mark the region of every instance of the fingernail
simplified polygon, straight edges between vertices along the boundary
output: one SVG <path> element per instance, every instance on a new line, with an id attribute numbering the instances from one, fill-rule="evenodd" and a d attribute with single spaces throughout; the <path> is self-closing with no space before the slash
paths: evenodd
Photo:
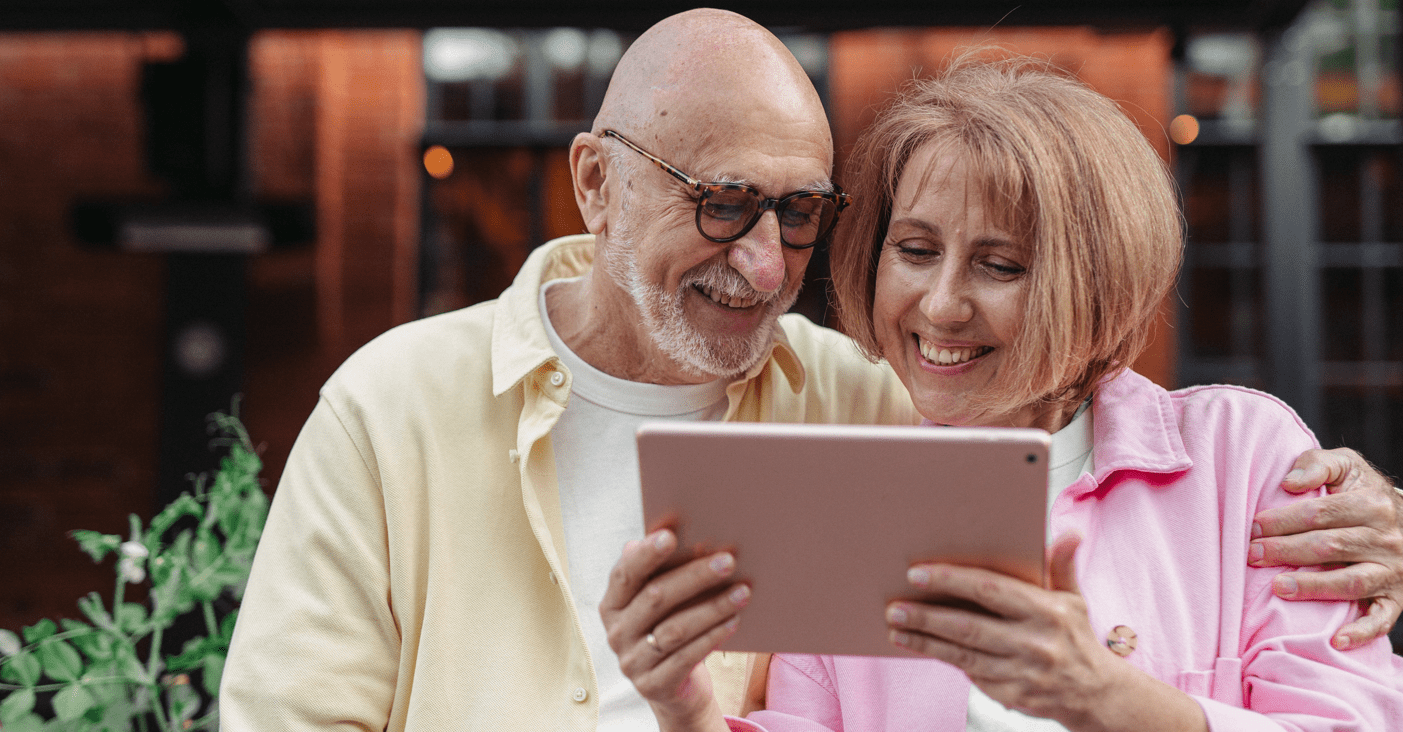
<path id="1" fill-rule="evenodd" d="M 1293 578 L 1286 575 L 1278 575 L 1273 582 L 1273 591 L 1278 597 L 1287 598 L 1293 597 L 1298 591 L 1298 582 Z"/>
<path id="2" fill-rule="evenodd" d="M 1252 542 L 1249 546 L 1248 560 L 1250 564 L 1259 562 L 1262 560 L 1264 553 L 1264 549 L 1260 543 L 1256 542 Z"/>
<path id="3" fill-rule="evenodd" d="M 1263 535 L 1263 531 L 1261 526 L 1259 522 L 1253 521 L 1251 528 L 1251 538 L 1255 539 L 1259 538 Z"/>
<path id="4" fill-rule="evenodd" d="M 751 593 L 750 588 L 746 585 L 740 585 L 730 592 L 729 597 L 732 603 L 737 606 L 743 606 L 747 601 Z"/>
<path id="5" fill-rule="evenodd" d="M 920 568 L 912 568 L 908 570 L 907 578 L 909 583 L 920 588 L 924 588 L 928 586 L 930 582 L 930 575 L 927 570 Z"/>
<path id="6" fill-rule="evenodd" d="M 709 564 L 710 568 L 719 575 L 724 576 L 730 574 L 734 567 L 735 563 L 733 556 L 728 553 L 722 553 L 714 557 Z"/>
<path id="7" fill-rule="evenodd" d="M 662 550 L 666 548 L 670 533 L 664 530 L 654 534 L 650 541 L 653 547 L 658 550 Z"/>
<path id="8" fill-rule="evenodd" d="M 738 617 L 733 617 L 723 625 L 729 631 L 734 631 L 738 625 L 739 619 Z"/>
<path id="9" fill-rule="evenodd" d="M 1334 637 L 1331 641 L 1332 646 L 1337 650 L 1345 650 L 1349 648 L 1350 644 L 1350 636 L 1341 634 Z"/>
<path id="10" fill-rule="evenodd" d="M 911 638 L 909 634 L 901 631 L 892 631 L 889 635 L 890 640 L 897 645 L 910 648 L 911 644 Z"/>
<path id="11" fill-rule="evenodd" d="M 624 547 L 624 553 L 630 553 L 636 549 L 641 542 L 637 540 L 629 540 Z"/>
<path id="12" fill-rule="evenodd" d="M 895 605 L 888 608 L 887 615 L 887 619 L 889 623 L 900 625 L 904 625 L 908 619 L 908 612 L 901 606 Z"/>
<path id="13" fill-rule="evenodd" d="M 1284 478 L 1284 482 L 1298 482 L 1304 478 L 1304 470 L 1296 468 L 1288 472 Z"/>

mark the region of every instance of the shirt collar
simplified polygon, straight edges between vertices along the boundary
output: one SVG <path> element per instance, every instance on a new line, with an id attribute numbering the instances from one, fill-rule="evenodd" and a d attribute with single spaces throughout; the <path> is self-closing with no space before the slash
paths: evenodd
<path id="1" fill-rule="evenodd" d="M 559 238 L 543 244 L 532 252 L 509 287 L 501 294 L 494 316 L 491 353 L 494 396 L 499 396 L 513 388 L 529 374 L 558 358 L 551 348 L 537 300 L 540 286 L 548 280 L 582 275 L 592 266 L 595 244 L 594 235 L 585 234 Z M 796 394 L 803 389 L 806 374 L 782 327 L 776 322 L 771 344 L 765 356 L 733 383 L 747 382 L 760 375 L 772 360 L 777 365 Z"/>
<path id="2" fill-rule="evenodd" d="M 1193 465 L 1185 449 L 1175 410 L 1169 392 L 1128 368 L 1102 381 L 1093 398 L 1094 420 L 1094 452 L 1095 482 L 1099 485 L 1113 472 L 1125 470 L 1162 474 L 1182 472 Z"/>

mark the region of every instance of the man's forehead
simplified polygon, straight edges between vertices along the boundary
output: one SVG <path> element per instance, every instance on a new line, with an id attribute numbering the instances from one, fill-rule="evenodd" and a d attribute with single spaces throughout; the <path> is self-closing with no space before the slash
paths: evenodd
<path id="1" fill-rule="evenodd" d="M 827 137 L 799 132 L 780 134 L 745 129 L 741 127 L 729 133 L 712 133 L 674 138 L 672 148 L 676 160 L 669 161 L 690 175 L 706 182 L 736 183 L 748 185 L 773 195 L 804 189 L 828 189 L 831 185 L 831 151 Z M 781 191 L 769 190 L 776 187 L 785 188 Z"/>

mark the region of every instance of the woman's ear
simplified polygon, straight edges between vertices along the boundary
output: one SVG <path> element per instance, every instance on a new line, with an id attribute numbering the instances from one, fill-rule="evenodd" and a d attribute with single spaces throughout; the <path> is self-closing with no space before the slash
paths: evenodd
<path id="1" fill-rule="evenodd" d="M 598 235 L 604 231 L 608 207 L 606 183 L 607 179 L 607 158 L 600 138 L 592 133 L 584 132 L 576 135 L 570 147 L 569 160 L 576 202 L 588 232 Z"/>

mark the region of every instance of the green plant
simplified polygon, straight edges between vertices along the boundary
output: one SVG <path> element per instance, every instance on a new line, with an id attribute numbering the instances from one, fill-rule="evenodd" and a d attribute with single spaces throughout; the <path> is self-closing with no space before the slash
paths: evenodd
<path id="1" fill-rule="evenodd" d="M 0 689 L 6 694 L 0 704 L 0 728 L 5 732 L 88 730 L 95 732 L 170 731 L 218 727 L 217 691 L 237 611 L 231 609 L 220 618 L 215 607 L 241 598 L 255 549 L 266 518 L 268 501 L 257 480 L 262 465 L 239 418 L 236 403 L 230 414 L 211 414 L 211 431 L 219 434 L 215 442 L 229 448 L 216 472 L 194 478 L 193 492 L 186 492 L 160 512 L 143 531 L 139 516 L 130 515 L 130 537 L 77 530 L 71 534 L 95 562 L 115 554 L 116 583 L 110 607 L 95 591 L 77 603 L 86 620 L 43 620 L 22 630 L 23 641 L 14 632 L 0 629 Z M 199 613 L 205 632 L 187 641 L 178 655 L 163 654 L 163 639 L 179 618 Z M 144 605 L 123 600 L 129 585 L 148 585 L 148 600 Z"/>

